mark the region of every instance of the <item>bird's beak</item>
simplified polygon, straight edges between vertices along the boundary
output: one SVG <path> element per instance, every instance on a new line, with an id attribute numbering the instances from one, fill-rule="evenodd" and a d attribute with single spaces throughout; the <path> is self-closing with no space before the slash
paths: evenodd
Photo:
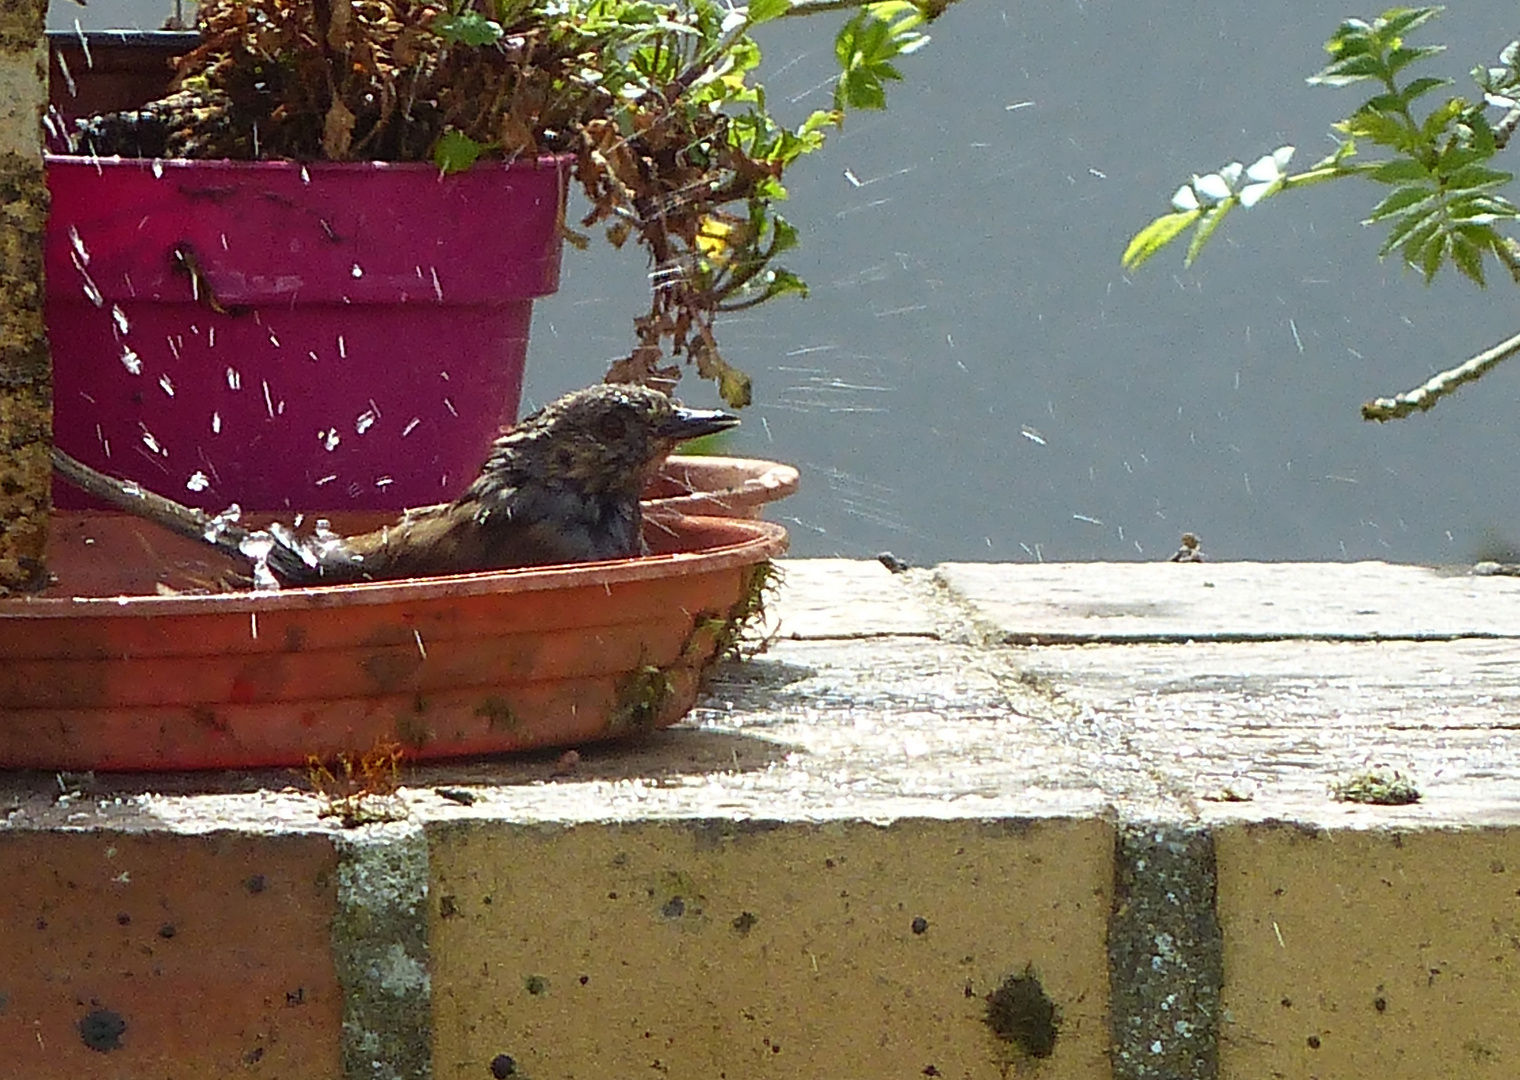
<path id="1" fill-rule="evenodd" d="M 700 410 L 676 407 L 671 415 L 657 430 L 659 437 L 682 441 L 721 432 L 739 424 L 741 420 L 737 416 L 718 410 Z"/>

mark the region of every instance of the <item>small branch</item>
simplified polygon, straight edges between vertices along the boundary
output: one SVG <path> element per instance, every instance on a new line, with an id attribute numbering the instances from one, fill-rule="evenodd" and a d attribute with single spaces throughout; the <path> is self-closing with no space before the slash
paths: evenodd
<path id="1" fill-rule="evenodd" d="M 1418 411 L 1423 412 L 1433 407 L 1439 399 L 1452 393 L 1464 383 L 1475 381 L 1500 362 L 1520 351 L 1520 333 L 1454 367 L 1438 374 L 1419 387 L 1390 398 L 1379 398 L 1362 405 L 1362 415 L 1365 420 L 1381 422 L 1406 417 Z"/>
<path id="2" fill-rule="evenodd" d="M 176 534 L 193 540 L 211 543 L 228 554 L 240 555 L 238 542 L 248 536 L 247 530 L 221 521 L 202 511 L 173 501 L 131 482 L 112 477 L 80 462 L 56 446 L 52 450 L 52 462 L 55 471 L 82 491 L 116 508 L 153 522 Z"/>
<path id="3" fill-rule="evenodd" d="M 858 9 L 867 6 L 877 0 L 800 0 L 779 17 L 784 18 L 812 15 L 834 11 Z M 933 21 L 956 0 L 928 0 L 918 5 L 928 21 Z"/>
<path id="4" fill-rule="evenodd" d="M 1495 145 L 1500 149 L 1504 149 L 1515 130 L 1520 124 L 1520 105 L 1510 109 L 1494 127 Z"/>

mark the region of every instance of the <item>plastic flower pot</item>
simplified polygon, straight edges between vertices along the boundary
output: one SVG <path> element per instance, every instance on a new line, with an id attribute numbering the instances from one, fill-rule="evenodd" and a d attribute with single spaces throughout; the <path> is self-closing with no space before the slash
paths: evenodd
<path id="1" fill-rule="evenodd" d="M 654 555 L 598 563 L 260 593 L 174 594 L 216 573 L 217 554 L 126 515 L 58 513 L 49 558 L 58 582 L 42 595 L 0 601 L 0 768 L 163 770 L 305 764 L 308 756 L 357 755 L 388 742 L 400 743 L 408 759 L 447 758 L 621 737 L 674 723 L 691 708 L 702 673 L 762 587 L 766 562 L 786 549 L 786 532 L 775 524 L 711 518 L 671 518 L 646 530 Z M 365 520 L 333 517 L 340 529 L 363 527 Z"/>
<path id="2" fill-rule="evenodd" d="M 197 31 L 146 31 L 134 30 L 80 31 L 48 31 L 50 58 L 49 80 L 51 114 L 66 120 L 102 112 L 133 109 L 168 92 L 174 58 L 190 52 L 200 44 L 201 38 Z"/>
<path id="3" fill-rule="evenodd" d="M 557 288 L 567 159 L 484 165 L 448 177 L 426 164 L 104 160 L 50 155 L 46 165 L 52 205 L 46 240 L 46 318 L 53 351 L 57 443 L 81 460 L 215 512 L 235 502 L 246 509 L 399 508 L 449 499 L 472 479 L 500 427 L 516 419 L 533 299 Z M 79 507 L 83 497 L 59 485 L 59 505 Z"/>

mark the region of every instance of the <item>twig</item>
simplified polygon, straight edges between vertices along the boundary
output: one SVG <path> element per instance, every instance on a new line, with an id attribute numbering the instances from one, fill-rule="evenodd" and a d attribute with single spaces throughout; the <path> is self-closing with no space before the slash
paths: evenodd
<path id="1" fill-rule="evenodd" d="M 801 0 L 779 16 L 783 18 L 811 15 L 839 10 L 850 10 L 865 7 L 877 0 Z M 931 21 L 939 16 L 954 0 L 931 0 L 919 5 L 926 17 Z"/>
<path id="2" fill-rule="evenodd" d="M 1514 106 L 1493 127 L 1495 146 L 1500 149 L 1504 149 L 1517 126 L 1520 126 L 1520 106 Z"/>
<path id="3" fill-rule="evenodd" d="M 202 511 L 168 499 L 134 483 L 114 478 L 80 462 L 55 446 L 51 452 L 54 470 L 86 493 L 115 507 L 151 521 L 183 537 L 213 544 L 229 554 L 239 555 L 238 541 L 247 537 L 247 530 L 221 521 Z"/>
<path id="4" fill-rule="evenodd" d="M 1362 415 L 1365 420 L 1380 422 L 1407 417 L 1417 411 L 1426 411 L 1433 407 L 1439 399 L 1452 393 L 1464 383 L 1475 381 L 1500 362 L 1520 351 L 1520 333 L 1454 367 L 1439 373 L 1420 386 L 1391 398 L 1379 398 L 1362 405 Z"/>

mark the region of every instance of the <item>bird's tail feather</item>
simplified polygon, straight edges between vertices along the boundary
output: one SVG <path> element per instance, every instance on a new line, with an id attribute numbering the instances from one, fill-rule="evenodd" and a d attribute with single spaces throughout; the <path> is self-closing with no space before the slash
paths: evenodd
<path id="1" fill-rule="evenodd" d="M 113 477 L 84 464 L 55 446 L 52 450 L 52 460 L 55 471 L 84 492 L 114 507 L 151 521 L 181 536 L 208 543 L 229 554 L 240 555 L 242 545 L 251 535 L 249 530 L 231 520 L 226 515 L 214 516 L 159 495 L 133 482 Z"/>

